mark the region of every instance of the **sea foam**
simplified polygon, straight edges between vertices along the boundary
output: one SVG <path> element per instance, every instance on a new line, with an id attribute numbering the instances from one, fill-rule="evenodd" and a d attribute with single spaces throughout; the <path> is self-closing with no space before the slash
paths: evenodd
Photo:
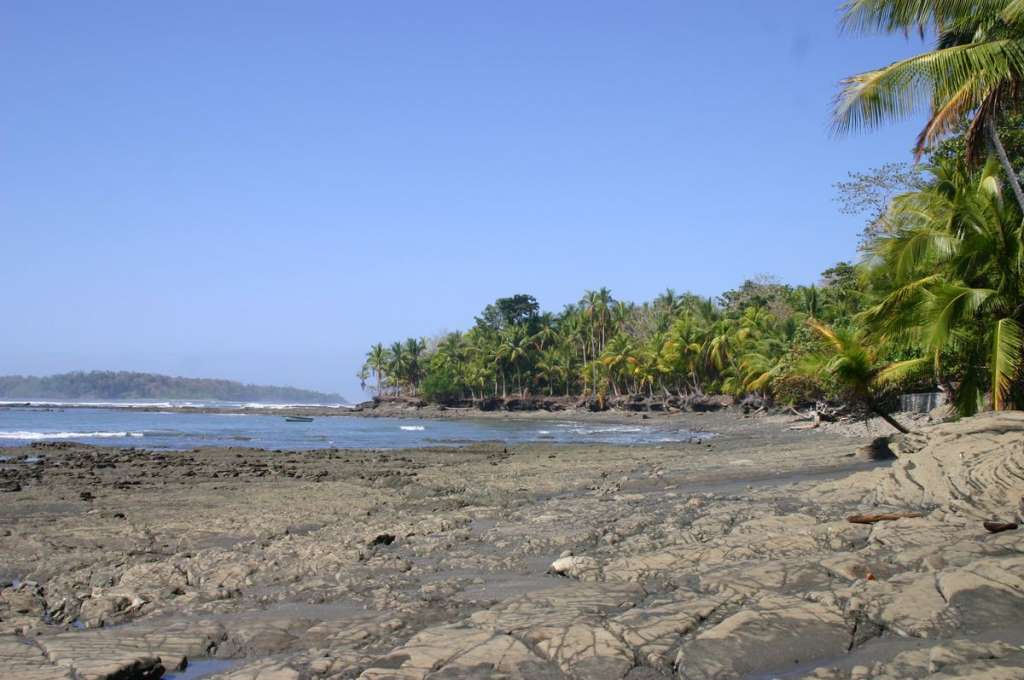
<path id="1" fill-rule="evenodd" d="M 145 433 L 137 432 L 44 432 L 22 431 L 0 431 L 0 439 L 21 440 L 36 440 L 59 439 L 86 438 L 112 438 L 143 437 Z"/>

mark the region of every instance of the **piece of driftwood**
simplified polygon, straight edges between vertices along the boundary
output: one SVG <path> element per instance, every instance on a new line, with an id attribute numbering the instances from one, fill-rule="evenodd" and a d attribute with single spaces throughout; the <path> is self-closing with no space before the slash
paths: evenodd
<path id="1" fill-rule="evenodd" d="M 1018 529 L 1018 523 L 1007 522 L 985 521 L 983 524 L 984 528 L 991 533 L 998 533 L 1006 531 Z"/>
<path id="2" fill-rule="evenodd" d="M 832 407 L 825 403 L 818 401 L 813 409 L 803 414 L 794 407 L 789 407 L 789 411 L 798 417 L 798 422 L 805 421 L 811 421 L 810 425 L 793 426 L 788 429 L 793 430 L 799 430 L 814 429 L 820 426 L 821 422 L 835 422 L 842 419 L 843 415 L 846 411 L 846 406 Z"/>
<path id="3" fill-rule="evenodd" d="M 849 516 L 847 519 L 848 522 L 858 524 L 872 524 L 883 521 L 892 521 L 905 518 L 919 518 L 923 516 L 921 513 L 913 512 L 899 512 L 895 513 L 863 514 Z"/>

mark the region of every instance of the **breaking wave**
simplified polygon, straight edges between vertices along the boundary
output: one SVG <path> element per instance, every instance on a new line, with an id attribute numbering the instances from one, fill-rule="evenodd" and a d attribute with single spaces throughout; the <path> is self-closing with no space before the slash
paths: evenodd
<path id="1" fill-rule="evenodd" d="M 140 432 L 44 432 L 22 431 L 0 431 L 0 439 L 23 440 L 73 439 L 86 438 L 113 438 L 142 437 L 145 435 Z"/>

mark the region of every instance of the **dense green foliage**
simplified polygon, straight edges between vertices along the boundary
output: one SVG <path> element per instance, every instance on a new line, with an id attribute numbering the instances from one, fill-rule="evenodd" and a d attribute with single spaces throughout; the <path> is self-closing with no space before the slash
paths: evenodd
<path id="1" fill-rule="evenodd" d="M 816 285 L 790 286 L 763 276 L 711 300 L 670 290 L 640 305 L 615 299 L 606 287 L 590 291 L 558 313 L 543 313 L 529 294 L 500 299 L 483 311 L 473 328 L 434 339 L 373 346 L 362 372 L 380 394 L 417 394 L 441 402 L 532 394 L 579 396 L 722 394 L 755 395 L 784 404 L 831 398 L 856 403 L 889 419 L 882 407 L 889 392 L 915 388 L 944 390 L 965 415 L 991 404 L 995 409 L 1024 407 L 1024 238 L 1019 170 L 1023 167 L 1024 3 L 1020 0 L 851 0 L 843 6 L 843 23 L 848 29 L 937 36 L 934 50 L 846 80 L 836 105 L 835 126 L 841 132 L 870 127 L 926 109 L 931 113 L 914 149 L 925 165 L 890 164 L 838 184 L 842 212 L 865 214 L 861 262 L 831 266 Z"/>
<path id="2" fill-rule="evenodd" d="M 186 378 L 147 373 L 127 372 L 94 371 L 90 372 L 75 372 L 45 377 L 25 376 L 0 376 L 0 398 L 7 399 L 127 400 L 132 399 L 203 399 L 240 402 L 288 403 L 334 403 L 344 401 L 339 395 L 285 387 L 251 385 L 227 380 Z"/>
<path id="3" fill-rule="evenodd" d="M 988 393 L 995 407 L 1024 404 L 1021 376 L 1021 327 L 1024 322 L 1024 274 L 1020 210 L 1014 201 L 1005 199 L 997 163 L 974 169 L 962 159 L 939 158 L 925 173 L 920 189 L 897 196 L 878 222 L 860 264 L 839 263 L 825 271 L 818 285 L 790 286 L 766 277 L 753 279 L 713 300 L 667 290 L 652 301 L 639 304 L 616 300 L 608 289 L 589 291 L 559 313 L 542 313 L 532 296 L 499 299 L 480 315 L 471 329 L 434 339 L 373 346 L 363 370 L 380 394 L 415 394 L 439 402 L 533 394 L 582 396 L 719 394 L 756 395 L 784 403 L 826 399 L 849 399 L 877 411 L 888 390 L 941 388 L 949 392 L 966 414 L 982 406 Z"/>
<path id="4" fill-rule="evenodd" d="M 827 271 L 821 286 L 788 286 L 766 277 L 752 280 L 714 300 L 667 290 L 651 302 L 637 304 L 616 300 L 606 288 L 586 292 L 578 303 L 566 306 L 560 313 L 541 313 L 535 300 L 526 294 L 498 300 L 483 312 L 469 331 L 451 333 L 431 341 L 410 340 L 390 346 L 375 345 L 368 354 L 363 374 L 381 394 L 417 394 L 429 400 L 444 402 L 528 394 L 608 397 L 627 394 L 655 395 L 708 393 L 782 395 L 784 399 L 798 401 L 835 391 L 825 380 L 806 377 L 796 358 L 820 350 L 807 321 L 846 322 L 863 307 L 854 268 L 845 262 Z M 516 307 L 515 314 L 499 312 Z"/>

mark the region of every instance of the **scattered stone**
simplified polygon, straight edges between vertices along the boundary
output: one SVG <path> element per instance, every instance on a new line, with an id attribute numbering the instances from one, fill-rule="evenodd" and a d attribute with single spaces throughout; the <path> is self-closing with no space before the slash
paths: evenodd
<path id="1" fill-rule="evenodd" d="M 596 580 L 599 576 L 600 570 L 598 562 L 591 557 L 569 555 L 558 559 L 551 564 L 549 569 L 550 573 L 580 580 Z"/>
<path id="2" fill-rule="evenodd" d="M 982 524 L 986 530 L 991 533 L 1000 533 L 1006 531 L 1014 530 L 1018 529 L 1018 523 L 1008 522 L 987 521 Z"/>
<path id="3" fill-rule="evenodd" d="M 396 540 L 396 536 L 393 534 L 383 533 L 378 535 L 368 544 L 371 546 L 376 546 L 381 545 L 388 546 L 392 544 Z"/>

